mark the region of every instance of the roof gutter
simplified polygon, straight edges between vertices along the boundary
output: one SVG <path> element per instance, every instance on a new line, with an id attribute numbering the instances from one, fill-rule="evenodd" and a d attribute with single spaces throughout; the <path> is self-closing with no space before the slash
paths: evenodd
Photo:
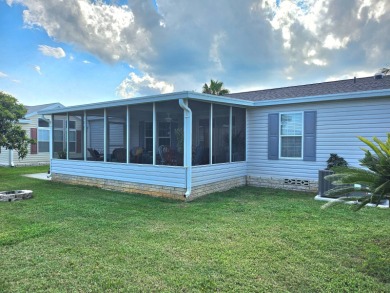
<path id="1" fill-rule="evenodd" d="M 184 166 L 186 170 L 186 187 L 185 198 L 187 198 L 191 195 L 192 185 L 192 112 L 188 105 L 188 99 L 184 99 L 180 98 L 179 103 L 180 107 L 184 110 Z"/>

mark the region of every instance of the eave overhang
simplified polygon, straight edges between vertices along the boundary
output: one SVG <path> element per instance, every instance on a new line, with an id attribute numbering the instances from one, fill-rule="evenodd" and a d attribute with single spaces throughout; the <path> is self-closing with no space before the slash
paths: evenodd
<path id="1" fill-rule="evenodd" d="M 38 114 L 55 114 L 80 111 L 106 108 L 140 104 L 166 101 L 184 99 L 186 98 L 205 102 L 209 102 L 248 108 L 257 107 L 261 107 L 292 104 L 307 103 L 316 103 L 320 102 L 344 100 L 370 98 L 390 97 L 390 89 L 365 91 L 336 94 L 289 98 L 260 101 L 251 101 L 229 97 L 212 95 L 187 91 L 165 94 L 125 99 L 103 102 L 66 107 L 58 109 L 50 109 L 39 111 Z"/>

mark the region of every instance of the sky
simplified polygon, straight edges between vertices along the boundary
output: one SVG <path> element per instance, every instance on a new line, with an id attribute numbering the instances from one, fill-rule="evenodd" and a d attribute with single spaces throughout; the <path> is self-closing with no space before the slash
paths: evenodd
<path id="1" fill-rule="evenodd" d="M 231 92 L 247 91 L 312 83 L 359 77 L 373 76 L 380 68 L 390 66 L 390 0 L 271 0 L 128 0 L 0 0 L 0 90 L 12 95 L 25 105 L 35 105 L 58 102 L 68 106 L 181 91 L 202 91 L 202 85 L 212 79 L 222 81 Z"/>

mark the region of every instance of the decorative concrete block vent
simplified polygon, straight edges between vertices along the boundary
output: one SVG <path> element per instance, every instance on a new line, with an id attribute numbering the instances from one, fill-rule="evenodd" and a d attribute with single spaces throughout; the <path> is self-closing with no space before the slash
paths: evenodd
<path id="1" fill-rule="evenodd" d="M 0 201 L 5 201 L 9 202 L 19 200 L 28 199 L 32 198 L 32 196 L 33 192 L 30 190 L 15 190 L 13 191 L 0 191 Z"/>

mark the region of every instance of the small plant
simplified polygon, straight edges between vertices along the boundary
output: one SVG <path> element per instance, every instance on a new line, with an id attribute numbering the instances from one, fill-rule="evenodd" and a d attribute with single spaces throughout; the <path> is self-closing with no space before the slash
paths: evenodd
<path id="1" fill-rule="evenodd" d="M 62 151 L 57 152 L 58 158 L 61 159 L 66 159 L 67 158 L 67 154 L 66 150 Z"/>
<path id="2" fill-rule="evenodd" d="M 339 167 L 339 166 L 343 167 L 347 167 L 348 165 L 347 161 L 342 157 L 341 157 L 334 153 L 331 153 L 329 158 L 327 161 L 327 166 L 326 170 L 330 170 L 334 167 Z"/>

